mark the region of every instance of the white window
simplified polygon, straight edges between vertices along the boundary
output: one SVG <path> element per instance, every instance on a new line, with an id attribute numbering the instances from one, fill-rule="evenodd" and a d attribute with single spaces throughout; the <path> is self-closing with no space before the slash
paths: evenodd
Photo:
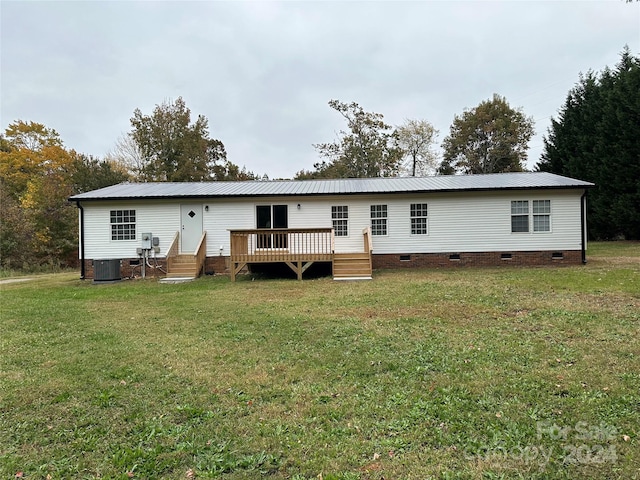
<path id="1" fill-rule="evenodd" d="M 135 210 L 110 210 L 111 240 L 136 240 L 136 214 Z"/>
<path id="2" fill-rule="evenodd" d="M 533 232 L 549 232 L 551 229 L 550 215 L 551 211 L 550 200 L 533 200 Z"/>
<path id="3" fill-rule="evenodd" d="M 371 231 L 372 235 L 387 235 L 387 205 L 371 205 Z"/>
<path id="4" fill-rule="evenodd" d="M 335 236 L 348 236 L 348 206 L 332 206 L 331 208 L 332 220 Z"/>
<path id="5" fill-rule="evenodd" d="M 532 209 L 529 209 L 529 200 L 521 200 L 519 201 L 511 201 L 511 230 L 513 233 L 530 232 L 551 232 L 551 204 L 550 200 L 532 200 Z"/>
<path id="6" fill-rule="evenodd" d="M 427 226 L 427 203 L 422 203 L 420 204 L 410 204 L 411 230 L 411 235 L 425 235 L 428 233 Z"/>
<path id="7" fill-rule="evenodd" d="M 511 201 L 511 230 L 513 233 L 524 232 L 529 232 L 529 203 L 527 199 L 523 201 Z"/>

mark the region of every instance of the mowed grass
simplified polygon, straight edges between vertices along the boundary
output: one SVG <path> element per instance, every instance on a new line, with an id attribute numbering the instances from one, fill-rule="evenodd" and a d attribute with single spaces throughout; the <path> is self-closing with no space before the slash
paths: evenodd
<path id="1" fill-rule="evenodd" d="M 371 282 L 335 282 L 328 278 L 302 281 L 241 279 L 233 285 L 227 277 L 203 277 L 190 284 L 165 285 L 150 281 L 127 281 L 101 286 L 77 280 L 78 274 L 46 275 L 27 282 L 0 285 L 0 478 L 188 478 L 359 479 L 640 478 L 640 243 L 590 244 L 588 265 L 572 267 L 378 271 Z"/>

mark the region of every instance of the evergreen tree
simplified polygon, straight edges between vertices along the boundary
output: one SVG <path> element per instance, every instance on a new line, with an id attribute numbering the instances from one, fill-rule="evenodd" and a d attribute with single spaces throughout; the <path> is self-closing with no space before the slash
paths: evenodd
<path id="1" fill-rule="evenodd" d="M 597 239 L 612 239 L 617 238 L 640 239 L 640 58 L 634 57 L 626 47 L 615 69 L 606 68 L 599 74 L 592 72 L 580 76 L 579 82 L 569 93 L 557 119 L 552 119 L 552 124 L 544 141 L 545 149 L 536 169 L 578 178 L 596 183 L 596 187 L 589 192 L 588 209 L 588 224 L 590 236 Z"/>

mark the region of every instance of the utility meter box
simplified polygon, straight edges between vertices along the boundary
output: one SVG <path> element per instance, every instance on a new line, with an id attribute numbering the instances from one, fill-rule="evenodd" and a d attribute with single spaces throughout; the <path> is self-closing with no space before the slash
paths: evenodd
<path id="1" fill-rule="evenodd" d="M 141 237 L 142 239 L 142 243 L 141 245 L 142 249 L 150 250 L 152 247 L 152 233 L 142 233 Z"/>

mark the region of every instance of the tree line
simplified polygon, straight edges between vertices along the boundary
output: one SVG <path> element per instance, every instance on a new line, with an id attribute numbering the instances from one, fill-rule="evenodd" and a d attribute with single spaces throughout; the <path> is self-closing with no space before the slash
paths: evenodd
<path id="1" fill-rule="evenodd" d="M 543 153 L 533 170 L 546 171 L 595 183 L 588 195 L 587 212 L 589 238 L 604 240 L 619 239 L 640 240 L 640 57 L 634 56 L 626 46 L 615 68 L 581 74 L 577 83 L 568 93 L 566 100 L 545 136 Z M 526 170 L 528 143 L 534 133 L 534 121 L 518 108 L 512 108 L 504 97 L 497 94 L 455 117 L 448 133 L 441 143 L 442 158 L 438 159 L 434 149 L 437 132 L 427 120 L 408 120 L 396 129 L 385 123 L 382 114 L 366 112 L 356 103 L 329 102 L 329 106 L 342 115 L 347 123 L 347 129 L 340 131 L 336 141 L 314 145 L 321 159 L 310 171 L 301 170 L 296 177 L 300 179 L 413 175 L 434 172 L 440 175 L 515 172 Z"/>
<path id="2" fill-rule="evenodd" d="M 66 148 L 57 131 L 40 123 L 17 120 L 10 124 L 0 138 L 0 268 L 30 271 L 46 268 L 73 266 L 77 263 L 78 235 L 78 221 L 77 208 L 66 200 L 72 195 L 128 181 L 218 181 L 259 179 L 257 175 L 228 161 L 223 142 L 209 137 L 207 118 L 200 116 L 192 122 L 190 111 L 181 97 L 174 102 L 166 102 L 157 106 L 151 115 L 145 115 L 137 108 L 131 120 L 132 130 L 117 141 L 113 151 L 101 159 Z"/>
<path id="3" fill-rule="evenodd" d="M 587 218 L 590 237 L 598 239 L 640 239 L 640 57 L 634 56 L 625 48 L 617 65 L 612 69 L 606 68 L 600 73 L 590 71 L 580 77 L 579 81 L 569 92 L 557 118 L 553 119 L 547 135 L 544 140 L 545 148 L 537 169 L 594 182 L 597 186 L 589 192 Z"/>
<path id="4" fill-rule="evenodd" d="M 136 109 L 130 121 L 132 129 L 120 138 L 111 152 L 102 159 L 67 149 L 55 130 L 39 123 L 17 120 L 10 124 L 0 138 L 0 267 L 30 270 L 41 266 L 74 265 L 77 255 L 77 211 L 66 199 L 71 195 L 127 181 L 199 181 L 268 180 L 267 175 L 259 175 L 229 161 L 223 141 L 210 137 L 207 118 L 200 114 L 192 121 L 191 112 L 181 97 L 173 102 L 158 104 L 149 116 Z M 331 100 L 328 105 L 344 119 L 346 126 L 333 142 L 313 144 L 320 158 L 311 170 L 297 171 L 296 179 L 348 178 L 517 172 L 526 170 L 528 143 L 534 132 L 534 121 L 519 108 L 512 108 L 505 98 L 497 94 L 454 118 L 448 134 L 441 143 L 441 154 L 436 150 L 437 131 L 428 120 L 408 118 L 402 125 L 394 127 L 386 123 L 382 114 L 366 111 L 358 104 Z M 589 237 L 597 239 L 625 238 L 640 240 L 640 59 L 625 48 L 615 68 L 580 75 L 544 139 L 544 151 L 534 170 L 547 171 L 594 182 L 597 186 L 589 193 L 588 212 Z"/>
<path id="5" fill-rule="evenodd" d="M 395 128 L 385 122 L 382 114 L 365 111 L 359 104 L 331 100 L 328 105 L 346 120 L 348 130 L 341 130 L 334 142 L 313 144 L 322 160 L 316 163 L 313 170 L 301 170 L 296 175 L 296 179 L 327 178 L 362 178 L 407 175 L 411 176 L 435 174 L 475 174 L 522 171 L 526 168 L 527 154 L 527 145 L 534 132 L 532 118 L 527 116 L 519 109 L 512 108 L 504 97 L 497 95 L 454 117 L 449 134 L 442 142 L 443 157 L 440 161 L 436 148 L 437 131 L 429 121 L 420 119 L 408 119 L 401 125 Z"/>

